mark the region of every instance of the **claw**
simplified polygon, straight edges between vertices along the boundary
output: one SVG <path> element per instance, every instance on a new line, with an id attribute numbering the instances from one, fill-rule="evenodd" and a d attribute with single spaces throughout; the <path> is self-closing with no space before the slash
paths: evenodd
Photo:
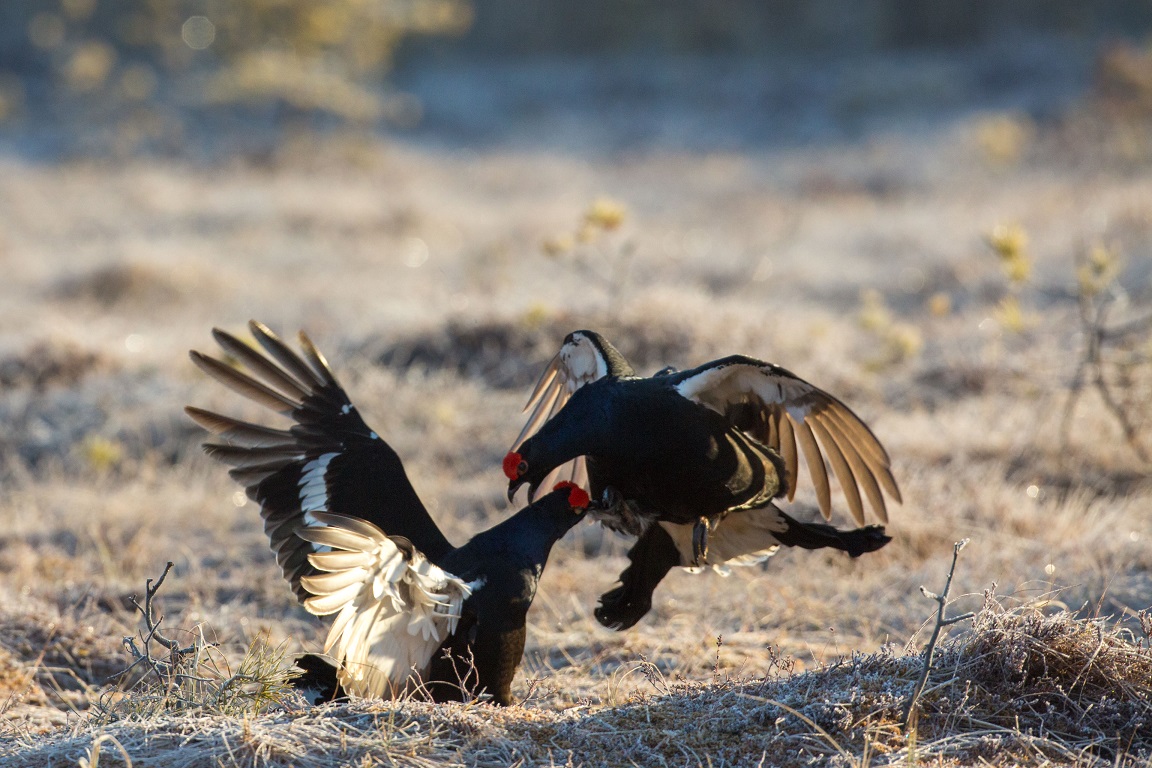
<path id="1" fill-rule="evenodd" d="M 710 520 L 706 517 L 700 517 L 695 524 L 693 530 L 693 558 L 692 567 L 698 567 L 706 562 L 708 551 L 708 536 L 710 528 Z"/>

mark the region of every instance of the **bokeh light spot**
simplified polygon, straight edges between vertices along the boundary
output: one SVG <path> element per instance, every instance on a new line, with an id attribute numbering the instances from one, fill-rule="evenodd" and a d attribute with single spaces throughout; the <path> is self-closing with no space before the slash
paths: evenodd
<path id="1" fill-rule="evenodd" d="M 212 45 L 216 36 L 216 28 L 212 21 L 203 16 L 191 16 L 182 25 L 181 34 L 184 41 L 191 49 L 202 50 Z"/>
<path id="2" fill-rule="evenodd" d="M 41 13 L 36 15 L 29 21 L 27 31 L 29 38 L 34 45 L 42 49 L 49 50 L 56 48 L 63 43 L 65 36 L 65 26 L 63 21 L 59 16 L 48 13 Z"/>
<path id="3" fill-rule="evenodd" d="M 115 65 L 116 52 L 110 45 L 97 41 L 89 41 L 79 46 L 72 54 L 67 63 L 64 72 L 67 83 L 74 91 L 85 92 L 96 90 L 104 84 Z"/>
<path id="4" fill-rule="evenodd" d="M 429 247 L 423 239 L 415 237 L 408 237 L 404 244 L 401 256 L 403 262 L 407 267 L 415 269 L 420 267 L 429 259 Z"/>
<path id="5" fill-rule="evenodd" d="M 120 80 L 120 92 L 124 98 L 134 101 L 144 101 L 148 99 L 155 93 L 158 83 L 157 77 L 151 68 L 146 65 L 136 64 L 125 68 Z"/>
<path id="6" fill-rule="evenodd" d="M 64 12 L 70 19 L 77 20 L 81 20 L 89 18 L 95 9 L 96 4 L 96 0 L 61 0 L 61 7 Z"/>

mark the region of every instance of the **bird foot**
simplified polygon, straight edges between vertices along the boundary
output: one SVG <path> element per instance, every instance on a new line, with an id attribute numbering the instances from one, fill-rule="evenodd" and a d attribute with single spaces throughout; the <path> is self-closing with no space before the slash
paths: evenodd
<path id="1" fill-rule="evenodd" d="M 633 595 L 622 584 L 601 596 L 598 607 L 594 611 L 595 618 L 606 628 L 622 631 L 634 626 L 651 608 L 651 593 L 644 595 Z"/>

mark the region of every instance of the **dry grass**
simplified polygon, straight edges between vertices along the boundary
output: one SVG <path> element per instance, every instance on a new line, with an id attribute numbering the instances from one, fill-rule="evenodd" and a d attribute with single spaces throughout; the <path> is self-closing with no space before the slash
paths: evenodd
<path id="1" fill-rule="evenodd" d="M 138 766 L 259 765 L 336 766 L 352 764 L 504 766 L 519 764 L 580 765 L 734 765 L 997 764 L 1141 765 L 1147 762 L 1152 740 L 1152 655 L 1147 642 L 1100 619 L 1079 619 L 1066 612 L 1049 613 L 1034 604 L 1008 609 L 989 596 L 970 631 L 944 643 L 912 731 L 900 727 L 903 706 L 922 665 L 918 653 L 889 646 L 871 654 L 856 654 L 818 669 L 795 675 L 787 662 L 766 677 L 729 676 L 716 670 L 709 681 L 671 680 L 652 662 L 641 661 L 636 669 L 646 684 L 621 704 L 597 707 L 575 706 L 558 711 L 533 702 L 503 710 L 480 704 L 436 706 L 414 701 L 357 703 L 313 709 L 288 700 L 281 711 L 266 715 L 164 715 L 98 725 L 81 723 L 45 738 L 15 737 L 6 751 L 9 766 L 31 766 L 74 761 L 97 753 L 110 764 L 121 764 L 120 749 Z"/>
<path id="2" fill-rule="evenodd" d="M 609 158 L 508 150 L 460 154 L 382 143 L 370 145 L 371 163 L 310 150 L 266 167 L 197 167 L 168 162 L 44 166 L 0 159 L 0 499 L 0 754 L 5 765 L 119 764 L 122 747 L 134 765 L 619 765 L 859 764 L 1148 764 L 1148 647 L 1136 617 L 1152 600 L 1148 474 L 1103 403 L 1087 391 L 1077 404 L 1067 443 L 1060 438 L 1062 409 L 1078 356 L 1074 255 L 1086 243 L 1115 242 L 1125 258 L 1120 276 L 1135 304 L 1149 300 L 1152 185 L 1144 175 L 1069 164 L 1043 133 L 1014 132 L 1019 155 L 989 157 L 987 120 L 959 118 L 937 132 L 878 134 L 868 142 L 743 154 L 662 152 Z M 652 614 L 626 634 L 601 629 L 591 610 L 624 563 L 625 541 L 583 525 L 557 548 L 530 616 L 528 651 L 515 688 L 529 703 L 511 708 L 367 702 L 312 711 L 293 700 L 268 714 L 169 713 L 96 725 L 91 713 L 128 661 L 119 641 L 138 627 L 128 599 L 170 559 L 176 566 L 158 599 L 169 631 L 203 629 L 233 670 L 258 637 L 287 652 L 318 649 L 323 627 L 295 605 L 268 552 L 256 511 L 196 448 L 200 436 L 179 411 L 187 403 L 235 411 L 237 400 L 194 372 L 185 350 L 208 345 L 211 325 L 237 330 L 253 316 L 288 334 L 303 326 L 322 347 L 368 420 L 403 455 L 415 485 L 455 542 L 507 514 L 498 462 L 517 431 L 527 385 L 567 330 L 601 329 L 646 371 L 742 352 L 780 362 L 850 401 L 890 448 L 906 502 L 892 513 L 890 546 L 860 559 L 793 550 L 728 578 L 673 573 L 658 591 Z M 912 738 L 895 727 L 920 662 L 905 646 L 932 612 L 916 587 L 939 585 L 954 541 L 971 537 L 955 579 L 956 612 L 983 608 L 971 628 L 956 627 L 941 649 Z M 1034 321 L 1013 329 L 1003 323 L 1004 276 L 982 238 L 999 222 L 1018 222 L 1031 234 L 1031 281 L 1017 298 Z M 543 250 L 604 193 L 626 204 L 628 216 L 603 244 L 571 258 Z M 862 321 L 866 290 L 879 298 L 886 324 Z M 811 513 L 813 498 L 802 493 L 797 514 Z"/>

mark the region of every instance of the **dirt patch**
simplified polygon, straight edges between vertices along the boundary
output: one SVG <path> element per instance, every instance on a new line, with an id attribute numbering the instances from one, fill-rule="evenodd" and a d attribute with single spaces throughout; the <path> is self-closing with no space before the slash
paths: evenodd
<path id="1" fill-rule="evenodd" d="M 690 330 L 673 325 L 599 316 L 577 318 L 566 313 L 542 318 L 531 317 L 475 320 L 453 319 L 434 329 L 413 334 L 373 352 L 365 345 L 361 348 L 380 365 L 403 369 L 450 370 L 464 377 L 481 379 L 492 387 L 502 389 L 529 387 L 534 383 L 547 363 L 558 351 L 566 335 L 581 328 L 590 328 L 605 334 L 639 372 L 649 373 L 664 367 L 668 361 L 686 359 L 692 347 Z"/>
<path id="2" fill-rule="evenodd" d="M 129 262 L 104 265 L 84 274 L 62 278 L 53 287 L 50 292 L 53 297 L 71 301 L 92 303 L 104 309 L 127 306 L 138 307 L 168 306 L 197 295 L 204 295 L 220 288 L 209 275 L 191 267 L 167 268 L 156 265 Z"/>
<path id="3" fill-rule="evenodd" d="M 0 359 L 0 387 L 11 389 L 26 388 L 42 391 L 50 387 L 67 387 L 74 386 L 91 373 L 111 370 L 112 364 L 106 357 L 71 342 L 43 340 L 32 343 L 21 352 Z"/>

